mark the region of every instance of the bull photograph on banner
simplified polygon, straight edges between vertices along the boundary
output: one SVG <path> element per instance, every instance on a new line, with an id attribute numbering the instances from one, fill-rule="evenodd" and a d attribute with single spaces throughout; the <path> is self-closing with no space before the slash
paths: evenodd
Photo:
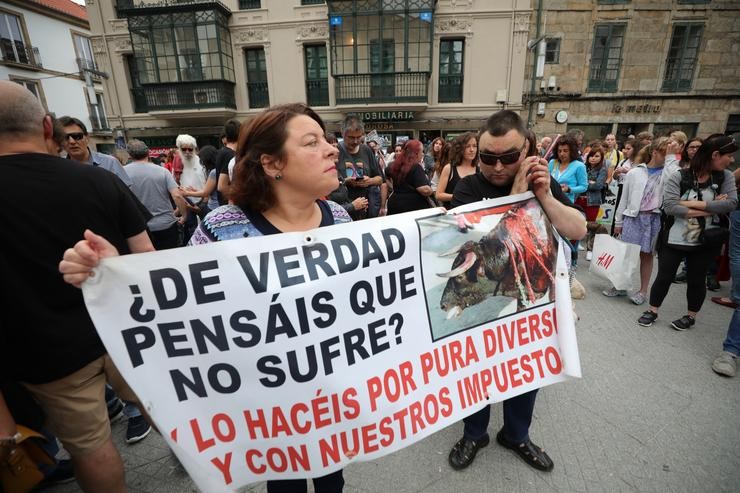
<path id="1" fill-rule="evenodd" d="M 532 192 L 473 203 L 452 210 L 430 209 L 359 222 L 324 227 L 305 232 L 251 237 L 174 250 L 105 258 L 82 286 L 86 306 L 110 356 L 198 487 L 205 492 L 227 492 L 257 481 L 325 476 L 357 461 L 371 461 L 410 445 L 489 405 L 581 374 L 565 259 L 559 238 Z"/>
<path id="2" fill-rule="evenodd" d="M 434 340 L 517 312 L 555 300 L 555 279 L 558 245 L 552 225 L 535 198 L 513 204 L 494 207 L 483 207 L 480 203 L 455 210 L 456 214 L 419 220 L 422 240 L 422 265 L 447 267 L 446 271 L 434 273 L 428 268 L 424 269 L 424 280 L 428 311 Z"/>

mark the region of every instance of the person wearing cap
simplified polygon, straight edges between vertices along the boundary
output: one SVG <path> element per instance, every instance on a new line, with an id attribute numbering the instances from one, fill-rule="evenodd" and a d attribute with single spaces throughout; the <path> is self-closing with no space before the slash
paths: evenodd
<path id="1" fill-rule="evenodd" d="M 166 169 L 148 161 L 149 149 L 143 141 L 136 139 L 131 139 L 127 145 L 127 151 L 133 161 L 127 165 L 126 169 L 132 181 L 132 191 L 152 215 L 147 225 L 150 237 L 156 250 L 180 247 L 178 225 L 184 223 L 188 213 L 188 208 L 182 193 L 172 175 Z M 173 210 L 171 199 L 178 206 Z"/>

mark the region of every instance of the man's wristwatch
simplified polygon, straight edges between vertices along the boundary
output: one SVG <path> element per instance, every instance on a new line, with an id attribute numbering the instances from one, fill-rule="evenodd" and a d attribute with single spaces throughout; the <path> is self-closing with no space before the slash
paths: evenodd
<path id="1" fill-rule="evenodd" d="M 17 432 L 15 435 L 8 437 L 0 437 L 0 447 L 6 448 L 10 448 L 15 446 L 22 438 L 21 432 Z"/>

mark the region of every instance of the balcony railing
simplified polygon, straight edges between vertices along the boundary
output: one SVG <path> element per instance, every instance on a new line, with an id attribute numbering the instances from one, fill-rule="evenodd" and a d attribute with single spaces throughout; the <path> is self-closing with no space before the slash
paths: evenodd
<path id="1" fill-rule="evenodd" d="M 153 84 L 144 85 L 132 89 L 136 111 L 143 112 L 166 110 L 175 110 L 209 108 L 227 108 L 236 109 L 234 94 L 234 83 L 229 81 L 198 81 L 196 82 L 188 82 Z"/>
<path id="2" fill-rule="evenodd" d="M 217 0 L 116 0 L 116 10 L 119 14 L 144 9 L 170 9 L 177 6 L 179 11 L 181 7 L 188 8 L 192 6 L 207 5 L 211 6 L 216 5 L 226 12 L 232 12 L 223 2 Z"/>
<path id="3" fill-rule="evenodd" d="M 98 68 L 94 60 L 83 58 L 76 58 L 77 64 L 80 71 L 87 71 L 85 70 L 94 71 L 98 71 Z"/>
<path id="4" fill-rule="evenodd" d="M 100 132 L 109 131 L 110 129 L 109 125 L 105 116 L 97 113 L 92 109 L 89 115 L 92 128 L 93 132 Z"/>
<path id="5" fill-rule="evenodd" d="M 440 103 L 449 102 L 462 102 L 463 75 L 457 75 L 455 76 L 440 76 L 439 81 L 439 92 L 438 99 Z"/>
<path id="6" fill-rule="evenodd" d="M 38 48 L 25 45 L 18 43 L 14 43 L 7 39 L 2 39 L 0 42 L 0 53 L 4 62 L 15 63 L 37 68 L 42 68 L 40 56 Z"/>
<path id="7" fill-rule="evenodd" d="M 328 79 L 306 79 L 307 102 L 309 106 L 329 106 Z"/>
<path id="8" fill-rule="evenodd" d="M 427 102 L 429 72 L 404 72 L 402 73 L 339 75 L 335 76 L 336 104 L 380 103 L 401 102 Z"/>
<path id="9" fill-rule="evenodd" d="M 265 108 L 269 106 L 269 99 L 268 82 L 248 82 L 247 85 L 249 104 L 250 108 Z"/>

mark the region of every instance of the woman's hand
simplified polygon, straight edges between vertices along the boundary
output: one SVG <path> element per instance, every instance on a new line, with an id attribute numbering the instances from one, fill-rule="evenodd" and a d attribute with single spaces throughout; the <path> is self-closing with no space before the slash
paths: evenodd
<path id="1" fill-rule="evenodd" d="M 94 275 L 93 269 L 98 265 L 101 259 L 116 256 L 120 255 L 115 247 L 103 237 L 95 234 L 89 230 L 84 231 L 84 239 L 76 243 L 74 247 L 68 249 L 64 252 L 63 259 L 59 265 L 59 270 L 63 275 L 64 281 L 79 288 L 83 282 Z"/>
<path id="2" fill-rule="evenodd" d="M 358 197 L 352 201 L 352 204 L 355 210 L 363 210 L 367 209 L 368 205 L 368 199 L 363 197 Z"/>

